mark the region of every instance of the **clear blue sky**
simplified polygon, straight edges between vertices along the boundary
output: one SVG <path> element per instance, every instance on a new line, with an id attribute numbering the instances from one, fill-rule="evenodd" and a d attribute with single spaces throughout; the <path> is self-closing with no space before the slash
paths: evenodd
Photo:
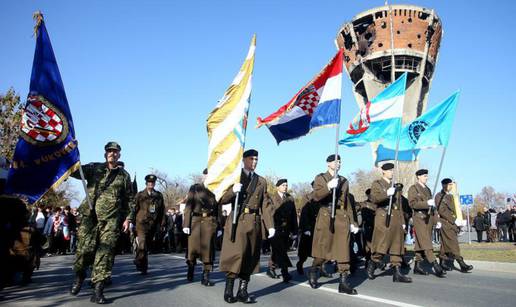
<path id="1" fill-rule="evenodd" d="M 273 1 L 0 1 L 0 93 L 12 86 L 25 100 L 28 90 L 34 48 L 32 12 L 42 10 L 57 59 L 74 119 L 83 163 L 103 160 L 103 146 L 107 141 L 116 140 L 122 145 L 122 159 L 131 175 L 138 173 L 139 187 L 151 167 L 160 169 L 175 177 L 203 170 L 207 160 L 206 118 L 237 72 L 245 57 L 253 33 L 257 33 L 257 47 L 249 129 L 247 135 L 247 145 L 260 151 L 259 173 L 287 177 L 292 182 L 311 181 L 317 173 L 325 170 L 325 157 L 334 150 L 334 129 L 322 129 L 304 138 L 278 146 L 266 128 L 254 129 L 256 116 L 266 116 L 283 104 L 323 67 L 335 53 L 334 38 L 340 26 L 361 11 L 383 5 L 384 1 Z M 411 4 L 434 8 L 443 21 L 444 36 L 430 95 L 430 106 L 435 105 L 457 89 L 463 90 L 443 172 L 458 181 L 461 194 L 476 193 L 487 184 L 502 192 L 516 192 L 515 89 L 515 1 L 463 1 L 410 1 Z M 370 169 L 373 163 L 369 147 L 347 149 L 341 146 L 340 152 L 343 157 L 343 173 L 348 175 L 359 169 Z M 344 76 L 343 90 L 342 123 L 346 125 L 358 111 L 349 79 Z M 437 149 L 423 152 L 420 165 L 430 169 L 430 175 L 435 177 L 441 152 Z"/>

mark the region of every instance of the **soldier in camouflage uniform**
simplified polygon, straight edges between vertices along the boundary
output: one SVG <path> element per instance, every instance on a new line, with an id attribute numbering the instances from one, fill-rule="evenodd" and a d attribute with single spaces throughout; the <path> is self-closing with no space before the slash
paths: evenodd
<path id="1" fill-rule="evenodd" d="M 145 190 L 138 192 L 135 198 L 135 209 L 131 211 L 130 222 L 136 222 L 137 248 L 134 263 L 136 267 L 143 275 L 147 274 L 148 266 L 148 254 L 149 246 L 157 232 L 164 226 L 163 224 L 165 212 L 164 200 L 162 194 L 154 189 L 155 184 L 157 177 L 153 174 L 145 176 L 146 186 Z"/>
<path id="2" fill-rule="evenodd" d="M 92 163 L 82 166 L 88 189 L 88 196 L 93 207 L 91 211 L 87 200 L 83 201 L 79 209 L 82 218 L 78 233 L 79 240 L 74 267 L 76 278 L 71 289 L 71 295 L 78 295 L 85 278 L 87 268 L 92 265 L 92 281 L 96 287 L 90 301 L 100 304 L 107 303 L 103 293 L 105 280 L 111 276 L 116 244 L 120 233 L 121 221 L 124 220 L 123 225 L 124 231 L 128 231 L 129 223 L 128 217 L 133 204 L 133 197 L 130 176 L 117 162 L 120 157 L 121 146 L 115 142 L 108 142 L 105 146 L 105 163 Z M 80 172 L 73 173 L 72 177 L 80 179 Z"/>

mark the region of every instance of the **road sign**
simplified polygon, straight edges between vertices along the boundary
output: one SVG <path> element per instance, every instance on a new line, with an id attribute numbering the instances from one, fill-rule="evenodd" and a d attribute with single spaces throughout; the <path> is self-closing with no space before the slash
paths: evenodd
<path id="1" fill-rule="evenodd" d="M 463 205 L 472 205 L 473 203 L 473 195 L 460 195 L 460 203 Z"/>

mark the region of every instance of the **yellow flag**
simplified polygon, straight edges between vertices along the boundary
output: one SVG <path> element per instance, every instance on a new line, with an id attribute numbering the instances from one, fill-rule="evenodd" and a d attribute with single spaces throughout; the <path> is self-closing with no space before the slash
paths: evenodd
<path id="1" fill-rule="evenodd" d="M 451 193 L 453 196 L 454 202 L 454 206 L 456 217 L 459 220 L 463 220 L 462 209 L 460 203 L 459 195 L 458 186 L 456 182 L 454 182 L 452 186 Z"/>
<path id="2" fill-rule="evenodd" d="M 254 65 L 254 57 L 256 45 L 256 35 L 254 35 L 246 58 L 237 75 L 231 84 L 225 92 L 223 97 L 214 109 L 209 115 L 207 121 L 207 129 L 209 142 L 208 155 L 208 174 L 205 181 L 205 186 L 213 192 L 218 200 L 231 185 L 240 181 L 241 166 L 243 153 L 245 142 L 245 136 L 252 84 L 252 76 Z"/>

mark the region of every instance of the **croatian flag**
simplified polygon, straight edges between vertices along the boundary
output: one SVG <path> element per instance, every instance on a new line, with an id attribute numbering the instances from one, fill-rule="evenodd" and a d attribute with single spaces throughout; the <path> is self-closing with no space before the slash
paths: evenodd
<path id="1" fill-rule="evenodd" d="M 317 127 L 333 126 L 339 123 L 340 119 L 341 87 L 342 80 L 343 54 L 342 48 L 321 72 L 299 91 L 290 101 L 275 112 L 264 119 L 258 117 L 258 127 L 266 125 L 276 140 L 279 145 L 280 141 L 295 139 L 305 135 Z"/>
<path id="2" fill-rule="evenodd" d="M 339 144 L 349 146 L 361 146 L 367 143 L 384 139 L 393 139 L 398 137 L 401 127 L 407 75 L 405 72 L 400 78 L 386 88 L 379 94 L 362 108 L 359 113 L 350 124 L 342 140 L 339 141 Z"/>

